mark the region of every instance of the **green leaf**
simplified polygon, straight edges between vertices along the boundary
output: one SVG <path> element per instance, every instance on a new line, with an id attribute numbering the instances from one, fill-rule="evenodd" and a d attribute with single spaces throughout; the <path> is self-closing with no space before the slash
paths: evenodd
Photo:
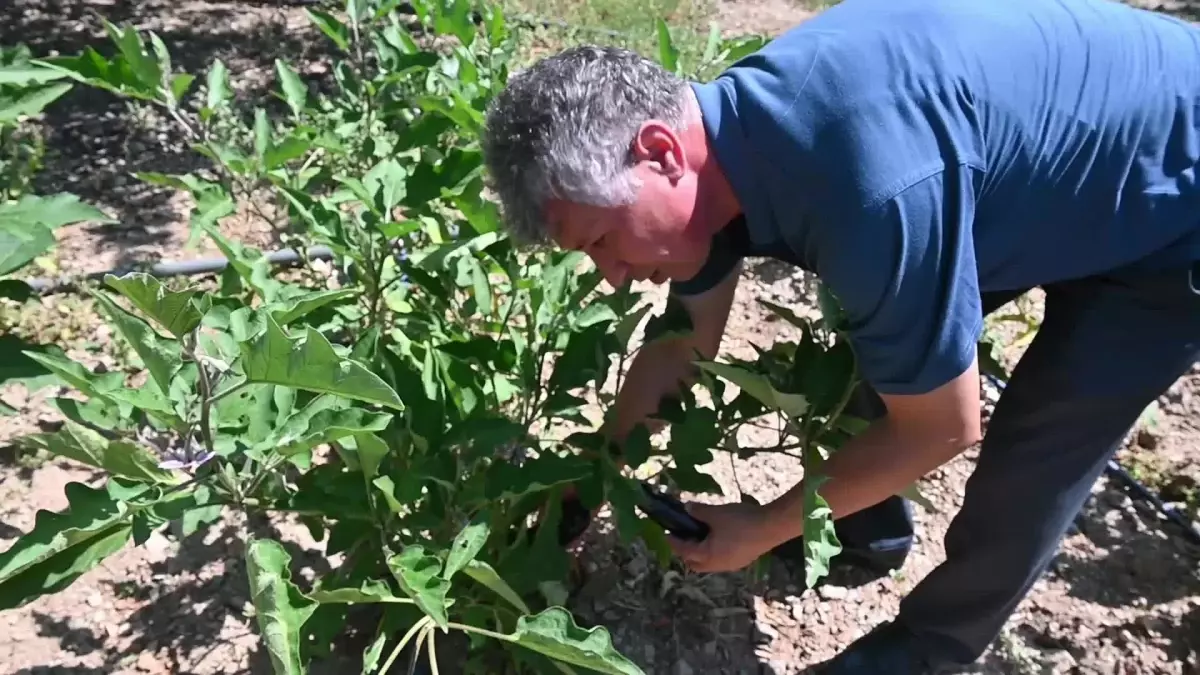
<path id="1" fill-rule="evenodd" d="M 111 323 L 139 356 L 162 393 L 167 395 L 171 390 L 172 376 L 182 363 L 182 355 L 180 343 L 174 341 L 163 339 L 142 319 L 126 311 L 100 292 L 93 292 L 92 295 Z"/>
<path id="2" fill-rule="evenodd" d="M 0 228 L 23 226 L 33 223 L 39 223 L 53 230 L 65 225 L 83 222 L 93 222 L 103 224 L 111 224 L 117 222 L 99 209 L 83 202 L 75 195 L 66 192 L 50 196 L 27 195 L 11 203 L 0 204 Z"/>
<path id="3" fill-rule="evenodd" d="M 477 582 L 491 590 L 522 612 L 527 614 L 531 611 L 518 594 L 500 576 L 491 566 L 481 560 L 470 560 L 462 571 Z"/>
<path id="4" fill-rule="evenodd" d="M 134 26 L 128 26 L 123 29 L 118 28 L 107 20 L 102 19 L 103 24 L 111 39 L 118 47 L 128 68 L 144 88 L 150 90 L 156 89 L 161 82 L 163 73 L 160 63 L 146 52 L 141 38 Z"/>
<path id="5" fill-rule="evenodd" d="M 88 221 L 103 223 L 115 222 L 100 210 L 83 203 L 74 195 L 64 193 L 48 197 L 26 195 L 14 202 L 0 203 L 0 275 L 8 274 L 20 268 L 54 245 L 55 241 L 53 230 L 64 225 Z"/>
<path id="6" fill-rule="evenodd" d="M 52 85 L 31 88 L 17 93 L 15 97 L 6 97 L 0 96 L 0 125 L 14 125 L 23 117 L 33 117 L 40 114 L 45 108 L 68 92 L 73 86 L 69 83 L 57 83 Z"/>
<path id="7" fill-rule="evenodd" d="M 314 400 L 291 416 L 267 438 L 254 447 L 259 451 L 272 450 L 283 456 L 290 456 L 310 449 L 320 444 L 333 442 L 356 434 L 381 431 L 387 427 L 393 416 L 389 413 L 372 413 L 360 408 L 334 408 L 339 402 L 335 397 L 323 396 Z"/>
<path id="8" fill-rule="evenodd" d="M 447 595 L 451 583 L 438 575 L 442 565 L 441 560 L 435 556 L 427 554 L 422 546 L 409 546 L 399 553 L 388 557 L 387 564 L 389 569 L 406 594 L 441 628 L 446 628 L 448 623 L 447 608 Z"/>
<path id="9" fill-rule="evenodd" d="M 0 274 L 7 274 L 18 270 L 55 245 L 56 239 L 51 229 L 37 223 L 31 223 L 19 229 L 15 227 L 6 227 L 2 218 L 5 205 L 0 204 Z"/>
<path id="10" fill-rule="evenodd" d="M 793 417 L 803 416 L 808 409 L 807 400 L 802 395 L 779 392 L 773 387 L 765 376 L 740 367 L 717 362 L 697 361 L 696 365 L 709 372 L 728 380 L 773 410 L 781 411 Z"/>
<path id="11" fill-rule="evenodd" d="M 809 480 L 806 474 L 804 492 L 804 518 L 803 539 L 805 550 L 805 563 L 806 585 L 810 589 L 814 587 L 818 581 L 829 573 L 831 560 L 843 550 L 837 537 L 831 509 L 826 501 L 818 492 L 818 487 L 823 481 L 819 479 Z"/>
<path id="12" fill-rule="evenodd" d="M 490 284 L 486 273 L 479 261 L 473 257 L 468 259 L 472 262 L 471 269 L 474 297 L 478 310 L 482 315 L 487 316 L 491 314 L 493 310 L 492 295 Z"/>
<path id="13" fill-rule="evenodd" d="M 483 548 L 490 534 L 490 527 L 485 516 L 479 516 L 460 531 L 451 545 L 442 575 L 445 580 L 450 581 L 454 575 L 468 565 L 478 554 Z"/>
<path id="14" fill-rule="evenodd" d="M 400 410 L 404 408 L 398 396 L 384 381 L 360 364 L 350 359 L 339 357 L 327 339 L 311 327 L 302 336 L 290 337 L 281 329 L 276 321 L 268 315 L 266 319 L 266 330 L 256 338 L 241 344 L 244 374 L 252 382 L 263 382 L 328 394 L 374 403 Z"/>
<path id="15" fill-rule="evenodd" d="M 532 492 L 544 491 L 556 486 L 581 480 L 587 477 L 593 470 L 592 464 L 587 460 L 575 455 L 563 456 L 545 453 L 520 467 L 504 462 L 494 462 L 487 470 L 485 485 L 486 499 L 493 500 L 516 498 Z"/>
<path id="16" fill-rule="evenodd" d="M 294 115 L 298 117 L 305 108 L 307 103 L 308 90 L 305 84 L 291 67 L 284 60 L 276 59 L 275 64 L 279 77 L 285 100 L 291 109 Z"/>
<path id="17" fill-rule="evenodd" d="M 616 650 L 606 629 L 600 626 L 585 630 L 577 625 L 570 612 L 561 607 L 552 607 L 532 616 L 523 616 L 518 619 L 516 630 L 509 636 L 513 642 L 557 660 L 610 675 L 645 675 L 639 667 Z"/>
<path id="18" fill-rule="evenodd" d="M 180 102 L 195 80 L 195 76 L 185 73 L 173 75 L 170 81 L 170 92 L 172 100 Z"/>
<path id="19" fill-rule="evenodd" d="M 758 303 L 789 323 L 794 326 L 803 330 L 807 330 L 810 326 L 810 322 L 796 315 L 794 311 L 790 309 L 769 301 L 759 298 Z"/>
<path id="20" fill-rule="evenodd" d="M 155 321 L 166 331 L 177 338 L 182 338 L 199 325 L 202 319 L 201 307 L 206 305 L 193 302 L 199 294 L 196 290 L 171 291 L 152 276 L 144 273 L 130 273 L 120 277 L 107 273 L 104 278 L 105 283 L 128 299 L 138 310 Z"/>
<path id="21" fill-rule="evenodd" d="M 257 623 L 277 675 L 300 675 L 306 671 L 300 659 L 301 628 L 318 606 L 317 602 L 304 596 L 290 580 L 289 565 L 291 558 L 281 544 L 271 539 L 255 539 L 248 544 L 246 555 L 247 575 Z"/>
<path id="22" fill-rule="evenodd" d="M 305 9 L 305 12 L 311 21 L 331 40 L 344 52 L 349 52 L 350 47 L 349 38 L 349 31 L 346 25 L 327 12 L 319 10 Z"/>
<path id="23" fill-rule="evenodd" d="M 79 364 L 63 356 L 61 351 L 47 351 L 43 352 L 23 351 L 24 355 L 44 367 L 69 385 L 92 397 L 107 399 L 110 393 L 124 385 L 124 375 L 119 372 L 110 372 L 99 375 L 95 375 Z"/>
<path id="24" fill-rule="evenodd" d="M 583 329 L 601 323 L 614 321 L 618 319 L 616 312 L 609 306 L 601 302 L 594 302 L 572 317 L 576 329 Z"/>
<path id="25" fill-rule="evenodd" d="M 230 98 L 231 91 L 228 68 L 220 59 L 215 59 L 208 72 L 206 80 L 206 107 L 215 110 L 223 107 Z"/>
<path id="26" fill-rule="evenodd" d="M 357 288 L 342 288 L 344 289 L 314 291 L 284 300 L 269 303 L 264 307 L 281 327 L 289 324 L 327 305 L 358 296 L 360 292 Z"/>
<path id="27" fill-rule="evenodd" d="M 0 353 L 5 355 L 0 361 L 0 385 L 18 382 L 22 384 L 32 393 L 59 381 L 55 373 L 42 363 L 29 357 L 28 353 L 49 353 L 63 362 L 69 363 L 61 349 L 55 345 L 37 345 L 26 342 L 14 333 L 0 334 Z"/>
<path id="28" fill-rule="evenodd" d="M 373 204 L 381 214 L 390 214 L 391 210 L 402 202 L 406 194 L 406 183 L 407 173 L 402 165 L 393 158 L 388 158 L 375 165 L 363 178 L 363 186 L 371 196 Z"/>
<path id="29" fill-rule="evenodd" d="M 679 50 L 674 44 L 668 26 L 661 17 L 656 20 L 656 27 L 658 42 L 659 59 L 662 66 L 670 72 L 677 73 L 679 69 L 678 61 L 679 55 Z"/>
<path id="30" fill-rule="evenodd" d="M 115 440 L 110 441 L 100 434 L 71 420 L 67 420 L 61 430 L 55 433 L 38 433 L 21 438 L 18 442 L 24 446 L 43 449 L 53 454 L 65 457 L 105 470 L 114 475 L 139 481 L 146 481 L 168 485 L 178 484 L 183 480 L 178 474 L 158 468 L 158 457 L 144 445 Z"/>
<path id="31" fill-rule="evenodd" d="M 105 490 L 92 488 L 81 483 L 71 482 L 66 485 L 65 492 L 69 505 L 64 511 L 56 513 L 38 509 L 33 529 L 0 554 L 0 610 L 20 607 L 40 596 L 57 592 L 67 587 L 77 578 L 126 545 L 131 535 L 131 510 L 127 505 L 111 497 Z"/>
<path id="32" fill-rule="evenodd" d="M 917 483 L 913 483 L 899 493 L 900 495 L 919 505 L 926 510 L 932 513 L 939 513 L 941 512 L 921 491 Z"/>
<path id="33" fill-rule="evenodd" d="M 378 472 L 379 467 L 390 450 L 389 446 L 375 434 L 361 433 L 354 435 L 361 469 L 366 480 L 371 480 Z"/>
<path id="34" fill-rule="evenodd" d="M 411 601 L 406 598 L 397 598 L 384 582 L 376 580 L 363 581 L 361 586 L 357 588 L 316 589 L 307 595 L 312 599 L 321 604 L 340 603 L 406 603 Z"/>
<path id="35" fill-rule="evenodd" d="M 48 83 L 68 76 L 61 71 L 33 64 L 24 63 L 15 65 L 0 67 L 0 85 L 14 85 L 22 87 Z"/>
<path id="36" fill-rule="evenodd" d="M 271 147 L 273 130 L 267 116 L 266 110 L 260 107 L 255 109 L 254 134 L 254 142 L 255 156 L 262 159 Z"/>

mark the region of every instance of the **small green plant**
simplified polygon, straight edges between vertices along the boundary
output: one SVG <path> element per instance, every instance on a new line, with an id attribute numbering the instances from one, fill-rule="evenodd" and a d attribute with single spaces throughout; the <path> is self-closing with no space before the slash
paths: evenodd
<path id="1" fill-rule="evenodd" d="M 504 84 L 515 41 L 500 12 L 463 3 L 415 2 L 416 24 L 405 23 L 394 0 L 349 0 L 338 14 L 310 8 L 311 21 L 340 52 L 320 88 L 286 62 L 276 62 L 276 109 L 237 101 L 227 66 L 217 61 L 201 76 L 176 72 L 159 37 L 105 23 L 115 50 L 29 61 L 34 75 L 107 89 L 165 112 L 212 168 L 190 175 L 141 174 L 142 180 L 191 192 L 193 240 L 210 239 L 230 261 L 214 290 L 164 282 L 145 274 L 109 275 L 91 295 L 111 326 L 138 359 L 126 369 L 96 374 L 58 352 L 24 350 L 24 356 L 84 396 L 54 398 L 65 426 L 19 442 L 106 470 L 103 484 L 67 486 L 68 509 L 38 514 L 35 526 L 0 555 L 0 609 L 17 607 L 64 587 L 114 553 L 163 529 L 187 537 L 233 512 L 300 518 L 340 565 L 304 588 L 291 579 L 289 557 L 279 542 L 249 533 L 245 556 L 256 619 L 276 673 L 298 673 L 329 653 L 356 605 L 374 608 L 375 635 L 362 655 L 363 673 L 391 672 L 403 651 L 425 652 L 436 669 L 438 640 L 455 630 L 469 647 L 452 653 L 465 672 L 643 672 L 615 649 L 605 628 L 580 629 L 567 609 L 569 560 L 557 537 L 562 491 L 573 485 L 589 508 L 611 503 L 623 542 L 640 538 L 669 563 L 663 531 L 636 513 L 641 496 L 633 472 L 690 492 L 721 491 L 698 467 L 713 461 L 712 451 L 796 453 L 805 463 L 809 487 L 805 533 L 811 586 L 839 548 L 818 490 L 820 462 L 857 428 L 841 410 L 855 380 L 853 354 L 836 333 L 771 307 L 805 331 L 799 343 L 776 345 L 751 363 L 701 363 L 712 404 L 700 406 L 690 391 L 659 412 L 673 427 L 665 445 L 640 426 L 615 458 L 598 428 L 635 349 L 689 330 L 685 313 L 674 303 L 659 317 L 629 288 L 598 294 L 601 277 L 579 253 L 517 250 L 500 230 L 496 207 L 486 196 L 478 137 L 487 103 Z M 280 273 L 262 252 L 225 237 L 218 226 L 238 205 L 266 194 L 280 209 L 274 224 L 300 251 L 321 244 L 333 251 L 335 275 Z M 772 448 L 738 448 L 737 431 L 781 414 L 780 442 Z M 743 48 L 715 40 L 709 60 L 732 58 Z M 726 402 L 727 381 L 742 391 Z"/>

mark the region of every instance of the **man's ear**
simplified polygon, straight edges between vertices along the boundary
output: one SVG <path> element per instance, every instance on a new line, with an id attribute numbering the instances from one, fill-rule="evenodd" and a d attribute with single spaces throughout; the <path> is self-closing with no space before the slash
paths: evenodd
<path id="1" fill-rule="evenodd" d="M 632 151 L 636 162 L 647 164 L 651 170 L 659 173 L 672 180 L 678 180 L 687 172 L 686 157 L 681 137 L 668 125 L 658 120 L 648 120 L 640 126 L 632 144 Z"/>

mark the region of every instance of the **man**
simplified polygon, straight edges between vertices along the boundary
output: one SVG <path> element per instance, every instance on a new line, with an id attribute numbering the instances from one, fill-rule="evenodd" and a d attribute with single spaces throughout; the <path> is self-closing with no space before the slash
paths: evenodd
<path id="1" fill-rule="evenodd" d="M 659 399 L 689 380 L 694 349 L 709 359 L 717 353 L 743 256 L 771 256 L 816 272 L 842 303 L 863 377 L 882 403 L 882 415 L 830 459 L 823 493 L 837 519 L 872 508 L 982 439 L 976 342 L 985 314 L 1034 286 L 1047 292 L 1045 320 L 996 407 L 961 509 L 945 538 L 947 558 L 904 599 L 896 619 L 874 629 L 824 666 L 829 673 L 937 672 L 978 659 L 1047 565 L 1094 482 L 1140 412 L 1200 358 L 1200 186 L 1200 31 L 1178 20 L 1102 0 L 845 0 L 734 65 L 711 83 L 686 83 L 628 51 L 587 47 L 567 50 L 514 77 L 489 111 L 484 154 L 513 236 L 587 252 L 614 286 L 636 278 L 670 283 L 694 319 L 694 337 L 641 351 L 620 396 L 613 432 L 617 438 L 656 409 Z M 693 508 L 713 529 L 704 543 L 673 543 L 684 563 L 701 572 L 738 570 L 772 547 L 802 535 L 800 486 L 770 504 Z"/>

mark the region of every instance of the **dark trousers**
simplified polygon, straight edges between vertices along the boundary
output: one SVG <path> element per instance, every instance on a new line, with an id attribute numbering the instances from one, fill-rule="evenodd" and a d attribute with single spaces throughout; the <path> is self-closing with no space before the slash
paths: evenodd
<path id="1" fill-rule="evenodd" d="M 901 603 L 898 621 L 923 638 L 935 660 L 947 665 L 972 663 L 982 655 L 1037 579 L 1044 573 L 1099 476 L 1144 409 L 1161 395 L 1200 358 L 1200 264 L 1197 269 L 1148 274 L 1121 273 L 1046 286 L 1046 311 L 1041 329 L 1014 370 L 989 423 L 974 472 L 966 484 L 964 502 L 945 536 L 946 560 L 923 579 Z M 863 389 L 850 412 L 870 418 L 884 414 L 882 403 L 873 392 Z M 986 294 L 982 301 L 987 315 L 1022 293 Z M 896 510 L 896 497 L 847 518 L 869 520 L 871 511 Z"/>

